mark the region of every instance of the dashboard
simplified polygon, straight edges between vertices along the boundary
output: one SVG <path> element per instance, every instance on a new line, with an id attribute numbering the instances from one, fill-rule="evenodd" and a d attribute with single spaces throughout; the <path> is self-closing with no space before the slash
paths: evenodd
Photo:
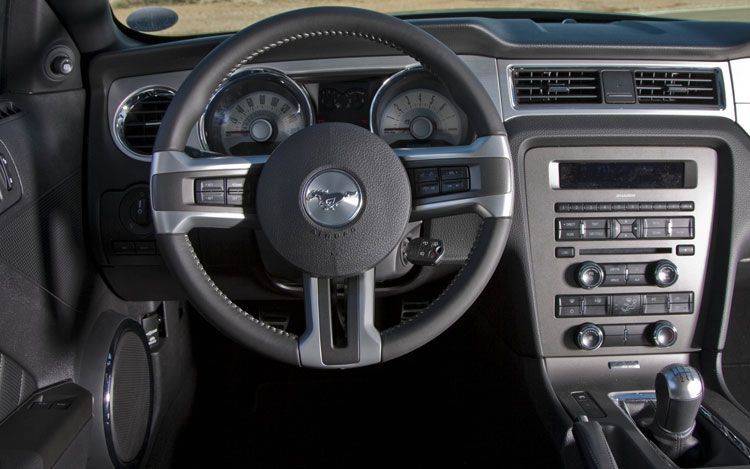
<path id="1" fill-rule="evenodd" d="M 694 44 L 687 55 L 683 46 L 701 40 L 702 24 L 682 24 L 694 34 L 677 31 L 675 24 L 630 21 L 596 24 L 540 23 L 528 20 L 453 19 L 416 21 L 454 48 L 477 77 L 505 122 L 514 175 L 513 227 L 503 268 L 509 272 L 497 292 L 514 297 L 513 322 L 531 332 L 509 338 L 519 350 L 550 357 L 650 353 L 686 353 L 703 347 L 698 338 L 715 316 L 721 325 L 724 296 L 705 293 L 716 269 L 731 271 L 737 259 L 716 267 L 713 252 L 728 252 L 729 232 L 719 222 L 742 232 L 743 218 L 735 212 L 745 205 L 731 183 L 745 167 L 744 153 L 750 122 L 750 53 L 732 52 L 749 40 L 740 29 L 726 28 L 724 54 L 703 44 Z M 427 147 L 475 151 L 479 141 L 463 110 L 440 81 L 412 58 L 360 43 L 323 55 L 321 46 L 297 51 L 295 56 L 271 55 L 265 62 L 240 68 L 216 90 L 189 137 L 188 145 L 198 151 L 230 155 L 268 155 L 283 139 L 308 126 L 326 122 L 346 122 L 366 128 L 406 156 Z M 108 280 L 123 298 L 148 299 L 180 296 L 180 292 L 162 280 L 165 274 L 147 217 L 140 216 L 140 208 L 148 205 L 149 138 L 153 139 L 164 110 L 194 65 L 219 39 L 203 39 L 196 42 L 156 45 L 137 51 L 137 70 L 120 66 L 118 52 L 104 54 L 92 63 L 92 82 L 99 84 L 100 94 L 93 100 L 95 139 L 89 172 L 90 211 L 98 246 L 97 258 Z M 225 274 L 226 291 L 239 299 L 282 299 L 299 292 L 293 273 L 275 257 L 262 233 L 244 227 L 220 232 L 205 230 L 192 234 L 208 268 Z M 466 260 L 481 222 L 464 215 L 410 223 L 408 236 L 429 235 L 446 241 L 446 265 L 428 270 L 405 264 L 397 251 L 377 267 L 379 296 L 402 294 L 456 272 Z M 410 172 L 413 187 L 435 187 L 423 196 L 438 203 L 452 199 L 442 186 L 465 192 L 481 189 L 444 180 L 429 167 Z M 250 238 L 256 247 L 236 253 L 226 246 Z M 191 59 L 173 63 L 164 59 L 177 49 Z M 613 30 L 634 46 L 609 43 Z M 453 171 L 470 182 L 471 165 Z M 533 41 L 534 33 L 559 46 L 545 46 Z M 666 347 L 653 338 L 674 333 Z M 258 269 L 270 274 L 259 279 Z"/>

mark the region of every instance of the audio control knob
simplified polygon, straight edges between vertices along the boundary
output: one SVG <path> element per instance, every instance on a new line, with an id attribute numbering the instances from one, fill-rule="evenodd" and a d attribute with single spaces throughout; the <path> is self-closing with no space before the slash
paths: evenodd
<path id="1" fill-rule="evenodd" d="M 679 276 L 677 266 L 669 260 L 660 260 L 655 265 L 653 269 L 653 279 L 656 286 L 664 288 L 674 285 L 677 281 Z"/>
<path id="2" fill-rule="evenodd" d="M 650 338 L 651 343 L 655 346 L 661 348 L 669 347 L 675 344 L 678 337 L 678 333 L 676 328 L 670 321 L 657 321 L 652 327 Z"/>
<path id="3" fill-rule="evenodd" d="M 577 282 L 579 286 L 585 289 L 592 289 L 600 286 L 604 282 L 605 274 L 604 270 L 599 264 L 589 261 L 581 263 L 578 268 L 576 276 Z"/>
<path id="4" fill-rule="evenodd" d="M 598 349 L 604 343 L 604 333 L 600 327 L 592 323 L 585 323 L 579 327 L 575 337 L 576 345 L 581 349 L 590 351 Z"/>

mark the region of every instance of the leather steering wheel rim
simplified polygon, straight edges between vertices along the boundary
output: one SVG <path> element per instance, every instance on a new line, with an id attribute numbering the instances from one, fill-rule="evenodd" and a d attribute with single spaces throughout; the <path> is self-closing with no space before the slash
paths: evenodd
<path id="1" fill-rule="evenodd" d="M 200 62 L 181 86 L 161 123 L 154 149 L 151 188 L 155 216 L 159 213 L 157 199 L 163 190 L 160 186 L 159 169 L 165 160 L 184 151 L 189 134 L 215 90 L 238 69 L 270 50 L 280 47 L 293 47 L 294 42 L 322 36 L 362 38 L 384 44 L 410 55 L 442 80 L 465 111 L 474 130 L 480 138 L 500 137 L 507 147 L 502 122 L 493 102 L 475 75 L 453 51 L 425 31 L 393 17 L 361 9 L 338 7 L 322 7 L 299 10 L 272 17 L 248 27 L 227 39 Z M 379 333 L 379 356 L 366 362 L 332 364 L 337 368 L 362 366 L 399 357 L 427 343 L 453 324 L 474 302 L 491 278 L 503 252 L 510 228 L 510 213 L 493 213 L 485 217 L 466 263 L 441 295 L 416 317 Z M 219 330 L 239 343 L 277 360 L 299 366 L 312 366 L 300 356 L 301 338 L 260 321 L 231 301 L 218 287 L 204 269 L 186 233 L 167 232 L 157 222 L 157 239 L 165 262 L 198 310 Z M 507 187 L 504 200 L 509 199 L 506 209 L 512 210 L 512 191 Z M 505 172 L 512 172 L 509 164 Z"/>

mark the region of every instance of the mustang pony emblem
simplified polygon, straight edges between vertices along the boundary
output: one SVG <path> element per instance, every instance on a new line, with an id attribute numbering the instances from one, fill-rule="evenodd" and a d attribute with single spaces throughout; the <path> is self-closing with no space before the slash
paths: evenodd
<path id="1" fill-rule="evenodd" d="M 344 200 L 357 195 L 357 191 L 335 192 L 330 192 L 326 190 L 315 190 L 307 194 L 306 201 L 311 201 L 314 199 L 318 201 L 318 206 L 322 208 L 325 211 L 334 211 L 340 204 Z"/>

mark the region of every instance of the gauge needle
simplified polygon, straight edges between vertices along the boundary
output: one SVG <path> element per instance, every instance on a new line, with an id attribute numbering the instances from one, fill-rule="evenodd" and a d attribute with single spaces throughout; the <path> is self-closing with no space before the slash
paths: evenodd
<path id="1" fill-rule="evenodd" d="M 409 131 L 409 128 L 407 127 L 403 127 L 405 128 L 384 128 L 383 130 L 387 132 L 392 132 L 396 131 L 401 132 Z"/>
<path id="2" fill-rule="evenodd" d="M 226 136 L 227 135 L 234 134 L 241 134 L 245 135 L 250 134 L 250 131 L 248 130 L 240 130 L 236 131 L 225 131 Z"/>

